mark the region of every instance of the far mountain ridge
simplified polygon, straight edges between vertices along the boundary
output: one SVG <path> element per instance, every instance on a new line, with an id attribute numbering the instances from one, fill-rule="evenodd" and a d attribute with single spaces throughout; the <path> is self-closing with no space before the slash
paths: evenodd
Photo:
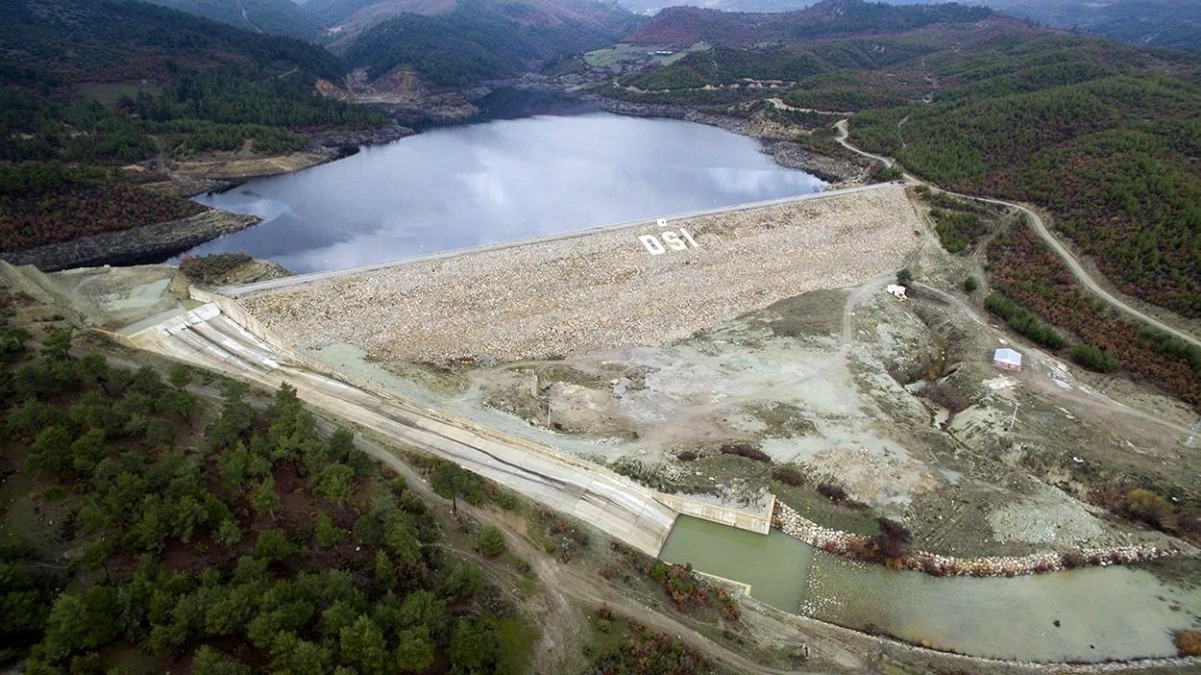
<path id="1" fill-rule="evenodd" d="M 151 3 L 203 17 L 253 32 L 287 36 L 310 41 L 315 39 L 322 33 L 320 23 L 290 0 L 145 0 Z"/>
<path id="2" fill-rule="evenodd" d="M 1201 49 L 1201 3 L 1191 0 L 1110 0 L 1103 2 L 1088 0 L 970 0 L 967 4 L 984 6 L 1021 19 L 1027 19 L 1052 28 L 1092 33 L 1120 41 L 1141 46 Z M 620 0 L 622 5 L 633 12 L 644 15 L 654 15 L 672 7 L 686 6 L 730 12 L 779 13 L 799 10 L 816 4 L 815 0 Z M 883 0 L 892 5 L 939 4 L 939 0 Z"/>
<path id="3" fill-rule="evenodd" d="M 942 3 L 934 5 L 898 6 L 854 0 L 826 0 L 802 10 L 778 13 L 743 13 L 682 6 L 665 9 L 626 39 L 630 43 L 644 45 L 665 45 L 681 47 L 701 42 L 717 45 L 748 46 L 764 43 L 777 43 L 833 35 L 865 35 L 910 30 L 933 24 L 973 22 L 996 17 L 992 10 L 953 3 Z"/>
<path id="4" fill-rule="evenodd" d="M 345 46 L 345 58 L 350 67 L 365 69 L 369 78 L 373 80 L 400 70 L 412 70 L 437 87 L 469 86 L 483 80 L 515 77 L 527 72 L 540 70 L 547 63 L 611 44 L 629 32 L 640 19 L 615 6 L 581 0 L 523 0 L 519 2 L 487 2 L 479 0 L 461 0 L 451 12 L 430 16 L 413 13 L 403 14 L 374 26 Z"/>
<path id="5" fill-rule="evenodd" d="M 368 29 L 384 21 L 409 14 L 431 17 L 450 15 L 468 5 L 490 14 L 503 15 L 523 25 L 557 27 L 569 24 L 596 30 L 602 30 L 612 25 L 616 17 L 626 18 L 630 13 L 615 2 L 603 2 L 595 0 L 490 0 L 486 2 L 475 0 L 312 0 L 301 9 L 313 17 L 325 27 L 325 42 L 337 51 L 344 49 L 354 38 Z"/>

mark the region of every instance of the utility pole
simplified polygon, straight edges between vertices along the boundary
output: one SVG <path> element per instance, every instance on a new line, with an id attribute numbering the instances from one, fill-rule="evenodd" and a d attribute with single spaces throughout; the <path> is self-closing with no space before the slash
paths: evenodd
<path id="1" fill-rule="evenodd" d="M 1015 399 L 1014 404 L 1014 409 L 1009 423 L 1007 426 L 1007 430 L 1011 430 L 1013 426 L 1016 421 L 1016 416 L 1019 404 Z M 1198 421 L 1201 422 L 1201 420 Z"/>

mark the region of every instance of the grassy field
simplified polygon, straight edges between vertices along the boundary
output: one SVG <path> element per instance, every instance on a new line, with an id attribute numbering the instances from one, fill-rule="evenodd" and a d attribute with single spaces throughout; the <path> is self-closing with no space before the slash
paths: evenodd
<path id="1" fill-rule="evenodd" d="M 127 81 L 114 83 L 94 82 L 87 82 L 81 83 L 75 87 L 75 93 L 80 97 L 97 101 L 107 106 L 114 106 L 124 96 L 134 99 L 141 92 L 145 92 L 155 97 L 162 92 L 160 86 L 139 82 Z"/>
<path id="2" fill-rule="evenodd" d="M 670 55 L 657 56 L 653 54 L 662 48 L 656 47 L 638 46 L 624 43 L 620 43 L 611 48 L 596 50 L 589 52 L 585 55 L 585 60 L 590 67 L 607 67 L 623 62 L 636 62 L 646 60 L 653 60 L 662 65 L 669 65 L 681 59 L 691 52 L 709 50 L 711 46 L 703 42 L 697 42 L 687 49 L 676 51 Z"/>

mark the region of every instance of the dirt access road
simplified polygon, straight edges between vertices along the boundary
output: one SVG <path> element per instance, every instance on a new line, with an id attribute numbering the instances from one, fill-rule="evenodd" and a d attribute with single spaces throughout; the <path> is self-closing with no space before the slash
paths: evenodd
<path id="1" fill-rule="evenodd" d="M 1021 204 L 990 198 L 962 194 L 943 189 L 906 172 L 903 177 L 909 183 L 926 185 L 935 190 L 958 197 L 1016 209 L 1028 216 L 1028 221 L 1036 232 L 1068 266 L 1074 277 L 1090 292 L 1106 303 L 1131 317 L 1148 324 L 1201 348 L 1201 339 L 1178 329 L 1142 312 L 1110 293 L 1087 272 L 1084 267 L 1068 248 L 1049 230 L 1044 221 L 1034 209 Z M 836 139 L 843 147 L 862 156 L 879 161 L 890 168 L 895 164 L 893 159 L 866 152 L 848 142 L 849 131 L 847 118 L 835 123 L 837 134 Z"/>

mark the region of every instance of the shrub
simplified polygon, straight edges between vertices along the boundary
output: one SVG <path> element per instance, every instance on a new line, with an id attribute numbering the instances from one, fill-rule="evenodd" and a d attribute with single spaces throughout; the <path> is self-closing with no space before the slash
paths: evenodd
<path id="1" fill-rule="evenodd" d="M 1088 565 L 1088 559 L 1081 551 L 1074 550 L 1061 554 L 1061 561 L 1064 568 L 1069 569 L 1073 569 L 1083 567 Z"/>
<path id="2" fill-rule="evenodd" d="M 796 468 L 789 466 L 781 466 L 773 469 L 772 474 L 773 479 L 790 486 L 797 487 L 804 485 L 804 475 Z"/>
<path id="3" fill-rule="evenodd" d="M 877 538 L 877 546 L 886 560 L 899 560 L 907 554 L 912 540 L 912 536 L 908 529 L 899 523 L 881 516 L 878 520 L 880 532 Z"/>
<path id="4" fill-rule="evenodd" d="M 1141 520 L 1157 528 L 1161 528 L 1170 524 L 1172 516 L 1172 505 L 1164 498 L 1149 490 L 1140 488 L 1131 490 L 1126 494 L 1121 507 L 1129 517 Z"/>
<path id="5" fill-rule="evenodd" d="M 973 276 L 968 276 L 963 283 L 963 288 L 966 293 L 970 294 L 979 288 L 979 281 Z"/>
<path id="6" fill-rule="evenodd" d="M 251 261 L 251 257 L 244 253 L 221 253 L 196 257 L 186 256 L 181 259 L 179 268 L 181 272 L 194 281 L 205 284 L 215 283 L 231 271 Z"/>
<path id="7" fill-rule="evenodd" d="M 897 282 L 899 285 L 908 286 L 912 283 L 914 277 L 912 273 L 906 268 L 897 272 L 896 277 Z"/>
<path id="8" fill-rule="evenodd" d="M 848 495 L 842 487 L 829 483 L 822 482 L 817 487 L 817 492 L 828 499 L 835 504 L 840 504 L 847 500 Z"/>
<path id="9" fill-rule="evenodd" d="M 1177 631 L 1174 635 L 1174 642 L 1178 652 L 1178 656 L 1184 657 L 1193 656 L 1201 656 L 1201 631 L 1188 629 Z"/>
<path id="10" fill-rule="evenodd" d="M 503 534 L 496 526 L 489 525 L 484 527 L 481 533 L 479 545 L 481 553 L 490 557 L 498 555 L 505 550 L 505 543 Z"/>
<path id="11" fill-rule="evenodd" d="M 758 448 L 758 446 L 747 443 L 741 442 L 723 444 L 720 448 L 720 453 L 738 456 L 760 462 L 771 463 L 771 457 Z"/>
<path id="12" fill-rule="evenodd" d="M 1010 328 L 1035 342 L 1053 349 L 1058 349 L 1067 345 L 1066 341 L 1058 332 L 1042 323 L 1037 316 L 1025 308 L 1000 294 L 993 292 L 985 299 L 985 308 L 990 312 L 1004 319 Z"/>
<path id="13" fill-rule="evenodd" d="M 932 402 L 949 410 L 953 415 L 965 410 L 968 406 L 966 399 L 951 382 L 945 381 L 940 383 L 924 387 L 918 394 Z"/>
<path id="14" fill-rule="evenodd" d="M 1102 348 L 1089 344 L 1079 344 L 1072 347 L 1071 354 L 1074 361 L 1085 368 L 1096 372 L 1107 373 L 1116 370 L 1119 365 L 1117 356 Z"/>

